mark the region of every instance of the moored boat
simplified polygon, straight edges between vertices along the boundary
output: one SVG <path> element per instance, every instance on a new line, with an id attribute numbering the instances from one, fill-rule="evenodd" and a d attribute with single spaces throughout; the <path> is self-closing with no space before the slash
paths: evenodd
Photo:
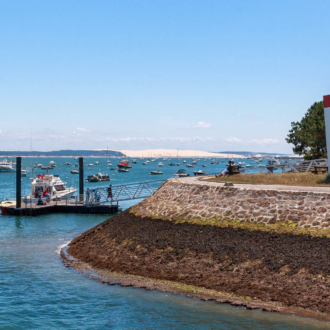
<path id="1" fill-rule="evenodd" d="M 151 171 L 149 174 L 154 175 L 164 174 L 163 173 L 163 172 L 156 170 Z"/>
<path id="2" fill-rule="evenodd" d="M 133 167 L 129 164 L 128 160 L 124 160 L 120 161 L 118 165 L 117 164 L 118 168 L 121 168 L 125 169 Z"/>
<path id="3" fill-rule="evenodd" d="M 174 177 L 186 177 L 190 175 L 186 173 L 186 170 L 182 169 L 178 170 L 174 175 Z"/>

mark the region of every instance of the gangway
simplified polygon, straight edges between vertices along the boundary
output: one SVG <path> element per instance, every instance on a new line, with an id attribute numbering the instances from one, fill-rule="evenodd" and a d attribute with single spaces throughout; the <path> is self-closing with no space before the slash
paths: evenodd
<path id="1" fill-rule="evenodd" d="M 118 203 L 119 201 L 123 201 L 135 199 L 142 199 L 148 197 L 161 187 L 166 180 L 153 180 L 155 181 L 150 181 L 134 183 L 118 185 L 115 186 L 113 185 L 107 187 L 94 189 L 88 189 L 85 194 L 85 203 L 94 205 L 99 204 Z"/>

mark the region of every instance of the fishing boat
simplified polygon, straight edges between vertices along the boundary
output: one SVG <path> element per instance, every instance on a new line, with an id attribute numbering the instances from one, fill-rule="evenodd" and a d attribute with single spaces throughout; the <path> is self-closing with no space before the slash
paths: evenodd
<path id="1" fill-rule="evenodd" d="M 125 169 L 133 167 L 129 164 L 128 160 L 124 160 L 120 161 L 118 165 L 117 165 L 119 169 L 122 169 L 120 168 Z"/>
<path id="2" fill-rule="evenodd" d="M 71 170 L 70 173 L 73 174 L 79 174 L 79 170 Z"/>
<path id="3" fill-rule="evenodd" d="M 151 171 L 149 174 L 152 175 L 156 175 L 163 174 L 163 172 L 156 170 Z"/>
<path id="4" fill-rule="evenodd" d="M 38 193 L 39 189 L 42 193 L 42 196 L 45 197 L 47 192 L 50 196 L 50 199 L 53 200 L 60 199 L 64 197 L 66 198 L 72 196 L 76 191 L 76 189 L 72 187 L 67 189 L 64 182 L 60 179 L 58 175 L 50 175 L 48 174 L 44 175 L 40 174 L 35 178 L 34 178 L 31 184 L 31 189 L 30 196 L 26 196 L 21 199 L 25 203 L 33 203 L 38 201 Z"/>
<path id="5" fill-rule="evenodd" d="M 174 175 L 174 177 L 186 177 L 190 175 L 186 173 L 186 170 L 182 169 L 178 170 Z"/>
<path id="6" fill-rule="evenodd" d="M 165 165 L 161 162 L 159 162 L 158 165 L 158 167 L 163 167 Z"/>

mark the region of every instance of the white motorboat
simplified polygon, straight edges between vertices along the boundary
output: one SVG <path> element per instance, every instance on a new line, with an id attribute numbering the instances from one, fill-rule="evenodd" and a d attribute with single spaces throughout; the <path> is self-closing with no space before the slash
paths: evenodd
<path id="1" fill-rule="evenodd" d="M 72 170 L 69 172 L 72 174 L 79 174 L 79 170 L 74 170 L 76 169 Z"/>
<path id="2" fill-rule="evenodd" d="M 159 162 L 158 165 L 158 167 L 163 167 L 165 165 L 161 162 Z"/>
<path id="3" fill-rule="evenodd" d="M 133 159 L 132 163 L 135 164 L 137 163 L 137 160 L 135 159 Z"/>
<path id="4" fill-rule="evenodd" d="M 50 161 L 49 164 L 49 166 L 53 168 L 57 167 L 55 162 L 54 161 Z"/>
<path id="5" fill-rule="evenodd" d="M 200 165 L 203 167 L 207 167 L 207 165 L 205 164 Z"/>
<path id="6" fill-rule="evenodd" d="M 149 174 L 152 175 L 156 175 L 163 174 L 163 172 L 156 170 L 151 171 Z"/>
<path id="7" fill-rule="evenodd" d="M 27 175 L 27 174 L 26 170 L 21 170 L 21 177 L 26 177 Z"/>
<path id="8" fill-rule="evenodd" d="M 183 163 L 186 163 L 186 160 L 184 160 Z"/>
<path id="9" fill-rule="evenodd" d="M 191 164 L 187 164 L 186 167 L 190 168 L 195 166 Z"/>
<path id="10" fill-rule="evenodd" d="M 207 175 L 206 174 L 204 171 L 200 170 L 196 171 L 193 172 L 195 176 L 203 175 Z"/>
<path id="11" fill-rule="evenodd" d="M 92 164 L 87 164 L 87 166 L 92 167 L 94 165 Z"/>
<path id="12" fill-rule="evenodd" d="M 99 161 L 95 161 L 95 165 L 99 165 Z"/>
<path id="13" fill-rule="evenodd" d="M 186 170 L 182 169 L 178 170 L 174 175 L 175 178 L 182 177 L 186 177 L 190 175 L 186 173 Z"/>
<path id="14" fill-rule="evenodd" d="M 143 163 L 141 164 L 143 165 L 147 165 L 149 163 L 145 162 Z"/>
<path id="15" fill-rule="evenodd" d="M 51 200 L 58 200 L 62 198 L 67 198 L 73 195 L 76 191 L 76 189 L 72 187 L 67 189 L 64 182 L 60 179 L 58 175 L 48 175 L 50 174 L 43 175 L 39 174 L 36 179 L 35 177 L 31 184 L 31 191 L 30 196 L 26 196 L 21 199 L 25 203 L 34 203 L 38 201 L 38 191 L 41 191 L 43 197 L 46 197 L 46 194 L 49 194 Z"/>
<path id="16" fill-rule="evenodd" d="M 65 162 L 65 165 L 71 165 L 70 162 Z"/>
<path id="17" fill-rule="evenodd" d="M 8 161 L 7 157 L 6 159 L 5 159 L 1 162 L 0 163 L 0 172 L 15 172 L 16 170 L 16 163 L 13 161 Z"/>

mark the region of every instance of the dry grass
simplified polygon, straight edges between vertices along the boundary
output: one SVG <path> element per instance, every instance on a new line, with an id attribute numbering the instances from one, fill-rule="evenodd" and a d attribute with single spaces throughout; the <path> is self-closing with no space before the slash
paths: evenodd
<path id="1" fill-rule="evenodd" d="M 284 173 L 280 174 L 244 174 L 234 175 L 217 178 L 211 178 L 207 181 L 222 182 L 244 183 L 251 184 L 272 184 L 283 185 L 306 186 L 323 186 L 330 187 L 330 178 L 328 174 L 324 175 L 316 175 L 312 173 Z"/>

